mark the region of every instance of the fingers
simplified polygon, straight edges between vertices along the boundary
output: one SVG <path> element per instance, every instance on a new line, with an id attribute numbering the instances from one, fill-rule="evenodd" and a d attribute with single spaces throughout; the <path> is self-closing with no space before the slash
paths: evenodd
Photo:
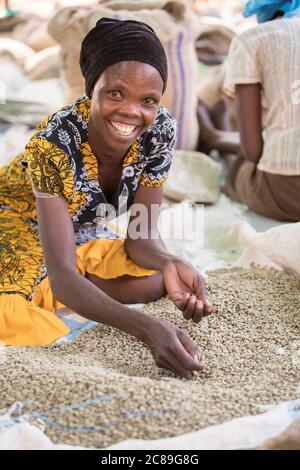
<path id="1" fill-rule="evenodd" d="M 162 356 L 155 362 L 158 367 L 166 369 L 174 373 L 176 376 L 189 379 L 193 377 L 193 371 L 201 371 L 204 366 L 198 359 L 196 352 L 196 346 L 189 336 L 183 331 L 179 330 L 177 334 L 178 334 L 173 343 L 163 356 Z"/>
<path id="2" fill-rule="evenodd" d="M 183 313 L 184 318 L 188 320 L 192 319 L 196 323 L 200 322 L 203 316 L 209 316 L 214 310 L 207 300 L 206 295 L 205 281 L 201 274 L 188 262 L 181 260 L 176 263 L 170 263 L 167 267 L 164 272 L 166 287 L 171 299 L 175 304 Z"/>
<path id="3" fill-rule="evenodd" d="M 163 368 L 172 372 L 175 376 L 188 379 L 192 378 L 192 371 L 188 370 L 187 370 L 179 363 L 175 357 L 171 357 L 173 358 L 169 361 L 165 359 L 160 359 L 158 364 L 158 367 Z"/>
<path id="4" fill-rule="evenodd" d="M 203 300 L 203 302 L 206 298 L 206 293 L 205 282 L 203 278 L 199 273 L 198 275 L 196 275 L 193 281 L 193 287 L 196 294 L 197 298 Z"/>
<path id="5" fill-rule="evenodd" d="M 204 317 L 211 315 L 214 311 L 214 307 L 210 305 L 207 301 L 204 302 L 205 310 Z"/>
<path id="6" fill-rule="evenodd" d="M 179 329 L 178 331 L 177 329 L 177 335 L 180 342 L 183 346 L 189 355 L 194 359 L 197 354 L 197 347 L 195 343 L 188 334 L 184 331 Z"/>
<path id="7" fill-rule="evenodd" d="M 183 367 L 187 370 L 193 370 L 198 371 L 203 369 L 204 365 L 198 360 L 196 347 L 194 343 L 188 335 L 180 330 L 179 330 L 177 338 L 174 343 L 172 348 L 172 352 L 174 357 L 181 365 Z"/>
<path id="8" fill-rule="evenodd" d="M 209 303 L 207 299 L 207 291 L 205 286 L 205 282 L 201 275 L 194 277 L 194 281 L 193 286 L 196 293 L 197 298 L 203 302 L 204 309 L 203 310 L 203 316 L 205 317 L 213 313 L 214 309 Z M 197 320 L 197 322 L 199 321 L 201 320 Z M 196 317 L 199 318 L 199 316 Z"/>
<path id="9" fill-rule="evenodd" d="M 213 313 L 214 311 L 214 307 L 211 305 L 210 304 L 207 299 L 207 295 L 208 293 L 206 288 L 205 290 L 206 298 L 204 300 L 204 317 L 206 317 Z"/>
<path id="10" fill-rule="evenodd" d="M 173 302 L 174 302 L 178 309 L 182 310 L 183 312 L 186 308 L 187 307 L 190 295 L 186 292 L 187 293 L 173 293 L 171 297 Z"/>
<path id="11" fill-rule="evenodd" d="M 204 304 L 202 300 L 197 300 L 196 305 L 195 311 L 193 317 L 193 322 L 195 323 L 199 323 L 205 315 L 205 309 Z"/>
<path id="12" fill-rule="evenodd" d="M 203 316 L 205 312 L 204 308 L 204 304 L 202 300 L 198 300 L 196 296 L 194 295 L 190 295 L 188 294 L 186 305 L 184 310 L 183 311 L 183 316 L 186 320 L 190 320 L 192 319 L 194 323 L 199 323 L 202 319 Z"/>
<path id="13" fill-rule="evenodd" d="M 197 286 L 197 289 L 195 289 L 196 295 L 188 292 L 176 292 L 169 295 L 171 299 L 175 304 L 177 308 L 183 312 L 183 317 L 187 320 L 192 319 L 194 323 L 199 323 L 203 317 L 209 316 L 214 311 L 214 307 L 210 305 L 206 298 L 205 291 L 205 287 Z"/>
<path id="14" fill-rule="evenodd" d="M 160 322 L 160 323 L 161 328 L 160 333 L 162 337 L 159 341 L 159 335 L 155 335 L 152 342 L 150 340 L 149 348 L 155 360 L 156 365 L 171 371 L 176 375 L 180 377 L 191 378 L 191 371 L 201 371 L 205 365 L 199 361 L 197 354 L 197 348 L 195 343 L 185 331 L 179 329 L 166 321 Z"/>
<path id="15" fill-rule="evenodd" d="M 206 316 L 211 313 L 206 313 L 204 301 L 197 299 L 196 295 L 192 295 L 188 293 L 183 294 L 179 293 L 177 294 L 173 294 L 171 298 L 175 304 L 183 313 L 183 317 L 187 320 L 192 319 L 194 323 L 199 323 L 204 315 Z"/>
<path id="16" fill-rule="evenodd" d="M 194 317 L 193 316 L 195 312 L 196 307 L 197 299 L 195 295 L 188 295 L 186 306 L 184 310 L 183 311 L 183 317 L 187 320 L 189 320 Z"/>

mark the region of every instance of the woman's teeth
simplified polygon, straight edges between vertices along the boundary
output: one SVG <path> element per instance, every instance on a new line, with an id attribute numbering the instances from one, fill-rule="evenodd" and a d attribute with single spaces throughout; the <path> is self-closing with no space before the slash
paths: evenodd
<path id="1" fill-rule="evenodd" d="M 131 135 L 135 130 L 136 128 L 136 126 L 127 126 L 117 122 L 114 122 L 110 121 L 111 124 L 114 128 L 120 135 L 127 136 Z"/>

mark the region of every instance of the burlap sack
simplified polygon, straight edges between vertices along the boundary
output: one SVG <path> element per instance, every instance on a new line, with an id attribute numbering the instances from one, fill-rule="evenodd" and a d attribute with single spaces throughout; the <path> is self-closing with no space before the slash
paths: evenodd
<path id="1" fill-rule="evenodd" d="M 164 185 L 164 194 L 165 196 L 178 202 L 188 199 L 194 202 L 203 203 L 216 203 L 220 194 L 220 186 L 219 182 L 221 171 L 221 165 L 203 153 L 198 152 L 177 150 L 175 151 L 169 177 Z"/>
<path id="2" fill-rule="evenodd" d="M 238 34 L 236 28 L 224 20 L 218 18 L 208 17 L 201 17 L 201 26 L 199 26 L 199 33 L 197 39 L 197 41 L 207 40 L 215 46 L 216 50 L 216 54 L 226 56 L 228 53 L 229 47 L 233 38 Z M 204 77 L 202 76 L 197 86 L 197 95 L 211 108 L 221 97 L 223 93 L 223 85 L 225 74 L 225 64 L 221 64 L 210 68 Z"/>
<path id="3" fill-rule="evenodd" d="M 0 19 L 0 36 L 5 34 L 6 35 L 10 33 L 18 24 L 23 23 L 26 21 L 27 17 L 26 13 L 21 12 L 11 16 L 1 16 Z"/>
<path id="4" fill-rule="evenodd" d="M 214 45 L 216 50 L 215 54 L 222 55 L 227 55 L 229 48 L 231 42 L 237 33 L 236 29 L 233 25 L 222 19 L 217 18 L 208 16 L 200 16 L 199 19 L 199 32 L 197 37 L 197 41 L 201 41 L 206 40 Z"/>
<path id="5" fill-rule="evenodd" d="M 33 57 L 36 53 L 31 48 L 19 41 L 7 38 L 0 38 L 0 56 L 7 56 L 12 59 L 22 68 L 24 68 L 26 61 Z"/>
<path id="6" fill-rule="evenodd" d="M 48 20 L 34 15 L 30 15 L 30 17 L 24 22 L 17 25 L 13 30 L 10 36 L 11 38 L 22 42 L 30 47 L 37 52 L 42 50 L 57 45 L 53 39 L 48 32 Z"/>
<path id="7" fill-rule="evenodd" d="M 47 48 L 40 52 L 36 53 L 27 60 L 26 61 L 24 70 L 27 76 L 32 80 L 39 80 L 46 79 L 55 78 L 59 76 L 60 52 L 60 46 L 52 46 L 54 47 Z"/>
<path id="8" fill-rule="evenodd" d="M 246 0 L 233 0 L 229 1 L 219 0 L 191 0 L 195 11 L 202 15 L 208 15 L 223 18 L 230 11 L 232 15 L 241 16 L 244 6 Z"/>
<path id="9" fill-rule="evenodd" d="M 170 2 L 159 0 L 145 0 L 141 2 L 112 0 L 103 2 L 98 6 L 66 8 L 59 11 L 51 20 L 49 26 L 49 31 L 52 36 L 62 47 L 63 76 L 69 88 L 68 101 L 72 100 L 84 93 L 84 82 L 80 72 L 79 63 L 79 53 L 82 40 L 87 33 L 95 24 L 98 19 L 104 16 L 113 17 L 120 19 L 133 19 L 147 23 L 156 31 L 165 48 L 167 54 L 169 67 L 169 79 L 168 86 L 163 98 L 162 103 L 174 116 L 177 120 L 178 127 L 177 136 L 177 148 L 189 150 L 194 150 L 197 145 L 199 130 L 196 114 L 197 102 L 197 57 L 195 47 L 195 41 L 199 31 L 199 18 L 188 8 L 188 4 L 176 1 Z"/>

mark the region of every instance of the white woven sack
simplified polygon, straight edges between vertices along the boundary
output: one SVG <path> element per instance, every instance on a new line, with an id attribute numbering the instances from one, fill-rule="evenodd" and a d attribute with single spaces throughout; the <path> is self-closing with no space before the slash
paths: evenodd
<path id="1" fill-rule="evenodd" d="M 185 151 L 175 150 L 169 177 L 164 185 L 164 195 L 178 202 L 188 199 L 195 202 L 202 203 L 216 203 L 220 194 L 220 186 L 219 182 L 221 171 L 221 165 L 206 155 L 202 153 L 190 151 Z"/>

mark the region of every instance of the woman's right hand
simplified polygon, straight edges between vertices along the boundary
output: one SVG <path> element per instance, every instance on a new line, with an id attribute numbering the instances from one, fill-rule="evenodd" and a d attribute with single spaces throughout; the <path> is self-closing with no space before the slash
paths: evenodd
<path id="1" fill-rule="evenodd" d="M 195 344 L 187 333 L 165 320 L 161 320 L 153 319 L 148 326 L 144 339 L 144 343 L 148 346 L 153 356 L 156 365 L 160 368 L 164 368 L 171 371 L 177 376 L 184 378 L 190 378 L 192 371 L 199 371 L 203 369 L 204 365 L 198 360 L 197 353 L 197 348 Z"/>

